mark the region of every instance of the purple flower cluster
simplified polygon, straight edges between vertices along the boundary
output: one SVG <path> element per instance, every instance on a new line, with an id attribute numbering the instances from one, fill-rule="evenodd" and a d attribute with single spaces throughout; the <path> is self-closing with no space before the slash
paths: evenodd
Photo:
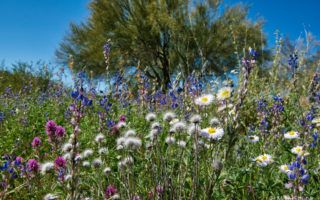
<path id="1" fill-rule="evenodd" d="M 36 172 L 38 171 L 40 166 L 37 160 L 33 159 L 29 159 L 31 160 L 28 160 L 27 166 L 27 170 L 31 172 Z"/>
<path id="2" fill-rule="evenodd" d="M 50 141 L 60 140 L 63 136 L 64 138 L 65 132 L 65 128 L 56 124 L 53 120 L 49 120 L 46 124 L 46 132 L 49 138 L 49 142 Z"/>
<path id="3" fill-rule="evenodd" d="M 31 144 L 33 148 L 39 147 L 41 145 L 41 141 L 39 137 L 35 137 L 32 142 Z"/>
<path id="4" fill-rule="evenodd" d="M 117 188 L 116 187 L 112 185 L 108 185 L 105 191 L 105 195 L 106 199 L 109 199 L 116 194 L 117 194 Z"/>
<path id="5" fill-rule="evenodd" d="M 55 163 L 55 167 L 58 168 L 65 168 L 66 164 L 66 160 L 61 156 L 60 156 L 56 158 L 54 162 Z"/>

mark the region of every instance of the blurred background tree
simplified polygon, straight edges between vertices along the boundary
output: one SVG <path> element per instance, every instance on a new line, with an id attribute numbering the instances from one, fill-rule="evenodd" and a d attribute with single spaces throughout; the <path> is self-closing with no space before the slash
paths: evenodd
<path id="1" fill-rule="evenodd" d="M 109 39 L 111 47 L 108 71 L 111 74 L 117 71 L 133 66 L 139 66 L 149 78 L 155 79 L 161 86 L 166 87 L 170 81 L 170 76 L 176 72 L 181 72 L 183 80 L 193 72 L 204 75 L 213 73 L 218 76 L 228 70 L 235 68 L 248 47 L 253 47 L 260 55 L 261 60 L 269 54 L 263 48 L 266 42 L 265 36 L 262 31 L 262 21 L 252 22 L 247 19 L 248 7 L 242 4 L 231 6 L 224 5 L 222 1 L 216 0 L 193 1 L 187 0 L 120 0 L 92 0 L 89 7 L 91 14 L 88 20 L 80 24 L 71 24 L 70 30 L 55 53 L 60 63 L 68 63 L 71 55 L 74 63 L 73 69 L 78 71 L 84 68 L 88 71 L 92 71 L 97 77 L 106 73 L 106 65 L 103 53 L 103 47 Z"/>

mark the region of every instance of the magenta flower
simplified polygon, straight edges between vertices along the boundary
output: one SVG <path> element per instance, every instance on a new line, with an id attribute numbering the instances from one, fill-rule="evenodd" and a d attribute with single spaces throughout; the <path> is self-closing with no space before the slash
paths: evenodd
<path id="1" fill-rule="evenodd" d="M 55 135 L 57 125 L 53 120 L 49 120 L 46 124 L 46 132 L 49 137 L 50 138 Z"/>
<path id="2" fill-rule="evenodd" d="M 60 156 L 56 158 L 54 162 L 56 167 L 59 168 L 64 168 L 66 165 L 66 160 L 61 156 Z"/>
<path id="3" fill-rule="evenodd" d="M 107 187 L 105 192 L 105 196 L 107 200 L 108 199 L 115 195 L 117 192 L 117 190 L 115 186 L 111 185 L 110 185 L 108 186 Z"/>
<path id="4" fill-rule="evenodd" d="M 35 137 L 32 142 L 33 143 L 31 143 L 33 148 L 35 148 L 41 145 L 41 141 L 39 137 Z"/>
<path id="5" fill-rule="evenodd" d="M 38 160 L 32 159 L 30 159 L 29 161 L 28 159 L 27 168 L 29 171 L 37 172 L 39 169 L 39 165 L 37 161 Z"/>
<path id="6" fill-rule="evenodd" d="M 126 116 L 125 115 L 121 115 L 119 121 L 121 122 L 125 122 L 126 120 Z"/>
<path id="7" fill-rule="evenodd" d="M 65 134 L 65 128 L 61 126 L 56 126 L 55 135 L 57 138 L 60 138 L 64 136 Z"/>

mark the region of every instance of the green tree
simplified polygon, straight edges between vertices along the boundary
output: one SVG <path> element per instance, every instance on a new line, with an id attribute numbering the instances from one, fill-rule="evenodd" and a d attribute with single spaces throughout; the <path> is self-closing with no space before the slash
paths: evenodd
<path id="1" fill-rule="evenodd" d="M 179 0 L 93 0 L 90 4 L 91 15 L 87 21 L 78 25 L 71 23 L 71 32 L 65 38 L 56 52 L 57 58 L 66 64 L 71 54 L 74 60 L 74 69 L 78 70 L 84 68 L 100 75 L 107 71 L 102 48 L 109 38 L 111 42 L 111 50 L 108 71 L 112 73 L 129 66 L 140 66 L 150 78 L 156 79 L 162 86 L 166 86 L 170 81 L 170 75 L 174 72 L 180 71 L 185 79 L 193 70 L 203 74 L 214 72 L 218 75 L 229 69 L 234 68 L 246 49 L 250 46 L 261 52 L 261 47 L 266 43 L 265 38 L 261 30 L 262 25 L 261 21 L 253 23 L 246 19 L 248 8 L 242 4 L 234 6 L 227 7 L 218 0 L 205 0 L 201 1 Z"/>

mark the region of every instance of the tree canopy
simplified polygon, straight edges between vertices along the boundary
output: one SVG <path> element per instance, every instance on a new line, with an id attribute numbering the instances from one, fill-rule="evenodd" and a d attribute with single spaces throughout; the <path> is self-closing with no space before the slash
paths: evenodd
<path id="1" fill-rule="evenodd" d="M 165 86 L 170 82 L 170 75 L 175 72 L 181 72 L 184 79 L 193 72 L 204 74 L 211 73 L 219 75 L 227 70 L 235 67 L 247 48 L 251 46 L 258 52 L 262 52 L 262 47 L 266 42 L 262 29 L 262 22 L 260 21 L 254 23 L 247 19 L 248 7 L 242 4 L 227 6 L 218 0 L 204 0 L 200 1 L 180 0 L 92 0 L 89 6 L 91 14 L 87 21 L 80 24 L 71 24 L 71 31 L 64 39 L 56 53 L 58 60 L 67 63 L 72 55 L 75 70 L 83 69 L 90 70 L 96 75 L 106 74 L 106 64 L 103 52 L 103 47 L 108 40 L 111 47 L 108 63 L 108 73 L 112 73 L 130 66 L 137 66 L 149 76 Z"/>

